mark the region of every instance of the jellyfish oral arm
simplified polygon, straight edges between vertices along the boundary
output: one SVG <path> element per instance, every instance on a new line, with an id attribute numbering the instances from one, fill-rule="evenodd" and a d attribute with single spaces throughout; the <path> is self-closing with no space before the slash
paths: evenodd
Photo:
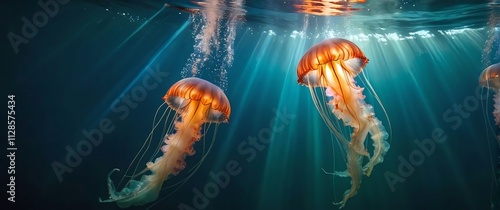
<path id="1" fill-rule="evenodd" d="M 494 107 L 493 114 L 495 118 L 495 124 L 500 127 L 500 90 L 496 90 L 494 95 L 493 97 L 494 103 Z"/>
<path id="2" fill-rule="evenodd" d="M 499 126 L 500 128 L 500 89 L 497 89 L 493 97 L 494 103 L 494 109 L 493 114 L 495 118 L 495 125 Z M 497 135 L 497 141 L 499 148 L 500 146 L 500 135 Z"/>
<path id="3" fill-rule="evenodd" d="M 368 104 L 364 107 L 367 107 L 368 113 L 370 117 L 369 132 L 371 136 L 373 143 L 374 150 L 369 162 L 363 167 L 364 173 L 368 176 L 370 176 L 374 166 L 379 163 L 383 162 L 384 156 L 388 151 L 390 146 L 387 140 L 389 136 L 381 122 L 381 121 L 376 118 L 373 113 L 373 108 Z"/>
<path id="4" fill-rule="evenodd" d="M 204 122 L 204 118 L 202 113 L 206 113 L 207 106 L 197 103 L 191 102 L 186 109 L 181 115 L 181 120 L 175 123 L 176 133 L 166 136 L 164 141 L 166 144 L 161 149 L 164 154 L 153 162 L 148 162 L 146 165 L 151 174 L 147 175 L 143 175 L 139 181 L 135 180 L 130 180 L 124 188 L 120 192 L 116 191 L 113 182 L 110 177 L 112 173 L 119 169 L 115 169 L 108 175 L 108 188 L 110 196 L 108 200 L 100 200 L 100 202 L 115 202 L 121 208 L 126 208 L 130 206 L 138 206 L 146 204 L 156 200 L 159 194 L 162 185 L 169 175 L 176 175 L 185 168 L 185 156 L 194 154 L 193 144 L 201 138 L 200 127 Z"/>
<path id="5" fill-rule="evenodd" d="M 351 176 L 351 188 L 345 192 L 343 200 L 337 204 L 343 207 L 350 198 L 357 194 L 363 175 L 369 176 L 374 166 L 383 161 L 384 154 L 389 150 L 388 135 L 383 125 L 375 116 L 372 106 L 364 101 L 363 88 L 356 85 L 354 78 L 361 73 L 369 60 L 358 46 L 351 41 L 340 38 L 331 38 L 323 41 L 310 48 L 300 59 L 297 69 L 298 83 L 309 86 L 316 107 L 330 130 L 343 145 L 342 149 L 346 149 L 347 157 L 347 171 L 327 173 L 343 177 Z M 349 138 L 346 132 L 339 132 L 344 129 L 337 123 L 333 123 L 324 103 L 318 102 L 326 102 L 334 116 L 346 126 L 350 126 L 352 130 Z M 373 152 L 369 153 L 364 144 L 369 133 L 373 142 Z M 315 87 L 326 88 L 325 93 L 327 97 L 319 97 L 313 89 Z M 363 167 L 364 156 L 369 158 L 368 163 Z M 374 94 L 377 101 L 381 103 L 376 94 Z M 372 92 L 373 90 L 366 80 Z"/>
<path id="6" fill-rule="evenodd" d="M 137 206 L 146 204 L 157 199 L 159 191 L 160 191 L 162 182 L 157 182 L 156 176 L 154 172 L 150 175 L 143 175 L 140 180 L 130 180 L 124 188 L 120 192 L 116 191 L 113 181 L 110 177 L 112 173 L 119 170 L 114 168 L 113 171 L 109 173 L 108 178 L 108 190 L 110 195 L 108 200 L 103 200 L 99 199 L 100 202 L 105 203 L 114 202 L 121 208 L 126 208 L 130 206 Z"/>

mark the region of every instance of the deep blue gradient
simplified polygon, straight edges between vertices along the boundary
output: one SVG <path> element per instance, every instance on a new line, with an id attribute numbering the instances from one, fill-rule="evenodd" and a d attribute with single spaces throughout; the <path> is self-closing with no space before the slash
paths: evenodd
<path id="1" fill-rule="evenodd" d="M 364 71 L 386 110 L 391 124 L 390 149 L 383 162 L 375 167 L 371 176 L 364 178 L 357 195 L 348 201 L 345 209 L 403 209 L 407 210 L 436 209 L 500 209 L 498 189 L 492 178 L 499 151 L 494 135 L 492 92 L 483 98 L 486 89 L 478 89 L 478 78 L 484 67 L 500 61 L 497 55 L 498 39 L 490 18 L 500 15 L 484 1 L 415 1 L 415 8 L 398 1 L 367 1 L 360 13 L 341 17 L 317 17 L 294 13 L 291 1 L 268 2 L 246 0 L 247 16 L 237 25 L 234 61 L 227 74 L 228 83 L 225 92 L 231 103 L 232 113 L 228 124 L 219 125 L 212 150 L 197 171 L 178 191 L 167 197 L 170 189 L 162 190 L 159 203 L 129 209 L 178 209 L 182 203 L 193 208 L 195 192 L 214 182 L 210 175 L 225 170 L 228 162 L 237 162 L 242 169 L 202 208 L 219 210 L 338 209 L 331 203 L 340 201 L 345 190 L 350 187 L 348 178 L 333 177 L 321 171 L 346 170 L 341 150 L 316 110 L 307 87 L 297 84 L 296 68 L 301 56 L 314 44 L 330 37 L 343 37 L 351 40 L 359 46 L 370 60 Z M 10 32 L 21 34 L 24 16 L 30 18 L 40 9 L 36 2 L 10 2 L 0 9 L 2 16 L 2 70 L 3 96 L 16 94 L 16 203 L 5 209 L 119 209 L 115 204 L 99 203 L 98 198 L 108 198 L 106 176 L 114 168 L 126 169 L 150 132 L 155 112 L 168 88 L 182 77 L 181 71 L 188 65 L 195 44 L 193 15 L 163 6 L 163 1 L 79 1 L 73 0 L 59 9 L 27 44 L 20 44 L 16 54 L 6 35 Z M 88 138 L 83 133 L 99 128 L 102 119 L 111 122 L 114 131 L 103 134 L 102 140 L 67 173 L 58 178 L 53 168 L 54 162 L 66 164 L 67 148 L 74 149 Z M 415 142 L 431 138 L 435 129 L 441 130 L 447 138 L 426 156 L 405 176 L 401 175 L 400 165 L 422 151 Z M 123 101 L 141 87 L 145 78 L 156 70 L 164 76 L 157 81 L 157 87 L 147 90 L 144 98 L 131 106 Z M 187 159 L 187 168 L 171 180 L 166 181 L 164 186 L 175 184 L 188 175 L 188 170 L 200 160 L 204 146 L 202 140 L 195 145 L 197 153 Z M 220 83 L 217 60 L 211 59 L 199 76 L 216 84 Z M 365 88 L 366 102 L 373 105 L 377 116 L 389 130 L 389 122 L 373 95 Z M 271 142 L 252 149 L 248 142 L 261 134 Z M 392 185 L 386 180 L 389 175 L 401 176 L 401 181 Z M 2 175 L 3 199 L 7 199 L 5 184 L 9 179 Z M 276 111 L 287 114 L 290 118 L 276 120 Z M 194 7 L 189 1 L 170 2 L 181 6 Z M 207 132 L 207 146 L 214 132 L 213 125 Z M 269 137 L 263 130 L 271 128 L 276 131 Z M 460 105 L 464 111 L 462 115 L 455 111 Z M 224 52 L 216 52 L 215 56 L 220 60 Z M 491 208 L 492 198 L 498 204 Z M 358 85 L 366 87 L 358 78 Z M 5 172 L 8 166 L 2 161 Z M 154 142 L 162 140 L 157 136 Z"/>

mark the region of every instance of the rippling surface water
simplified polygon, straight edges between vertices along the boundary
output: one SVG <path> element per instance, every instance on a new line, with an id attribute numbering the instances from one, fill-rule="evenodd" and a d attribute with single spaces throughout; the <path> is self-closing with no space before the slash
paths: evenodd
<path id="1" fill-rule="evenodd" d="M 328 21 L 332 22 L 348 18 L 351 24 L 345 30 L 362 29 L 366 32 L 379 33 L 385 32 L 386 30 L 408 32 L 422 30 L 446 30 L 460 28 L 479 28 L 484 27 L 490 16 L 496 9 L 498 3 L 484 0 L 442 1 L 423 0 L 417 1 L 403 1 L 393 0 L 371 1 L 363 3 L 352 3 L 354 10 L 346 10 L 337 17 L 318 15 L 306 15 L 300 12 L 295 5 L 301 5 L 301 1 L 246 1 L 242 8 L 246 11 L 245 18 L 249 24 L 260 24 L 270 27 L 276 27 L 289 30 L 302 30 L 305 18 L 315 22 Z M 149 17 L 144 13 L 155 11 L 166 3 L 175 6 L 193 9 L 200 9 L 204 7 L 189 1 L 168 1 L 164 2 L 146 1 L 107 1 L 98 4 L 106 8 L 113 8 L 116 12 L 127 11 L 131 17 L 142 14 L 145 18 Z M 319 25 L 309 29 L 328 30 L 330 26 L 317 24 Z M 224 10 L 237 10 L 240 9 L 225 5 Z"/>

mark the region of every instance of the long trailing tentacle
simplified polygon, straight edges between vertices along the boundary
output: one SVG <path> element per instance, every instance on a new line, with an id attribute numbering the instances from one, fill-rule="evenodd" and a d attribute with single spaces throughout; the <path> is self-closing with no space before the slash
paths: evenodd
<path id="1" fill-rule="evenodd" d="M 149 170 L 145 167 L 141 172 L 137 173 L 136 172 L 138 169 L 139 164 L 147 151 L 148 151 L 152 140 L 154 131 L 159 124 L 165 116 L 165 112 L 167 112 L 168 108 L 166 109 L 156 123 L 156 117 L 157 117 L 160 110 L 165 104 L 166 103 L 162 103 L 158 108 L 155 113 L 153 121 L 153 126 L 151 131 L 148 135 L 146 139 L 141 147 L 127 168 L 124 174 L 125 174 L 120 180 L 118 185 L 121 185 L 125 178 L 127 178 L 127 177 L 132 179 L 140 175 Z M 135 167 L 131 176 L 127 175 L 130 169 L 134 164 L 136 161 L 137 163 Z"/>

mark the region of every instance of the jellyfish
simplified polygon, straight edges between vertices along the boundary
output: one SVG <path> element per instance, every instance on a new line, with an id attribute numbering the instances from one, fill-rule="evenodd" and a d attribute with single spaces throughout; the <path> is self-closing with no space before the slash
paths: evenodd
<path id="1" fill-rule="evenodd" d="M 227 89 L 228 82 L 227 75 L 227 70 L 232 67 L 234 59 L 235 42 L 238 23 L 243 22 L 247 11 L 244 8 L 245 0 L 206 0 L 204 1 L 191 1 L 199 7 L 197 8 L 187 8 L 175 6 L 168 4 L 166 6 L 192 13 L 191 17 L 193 24 L 193 37 L 195 42 L 194 51 L 190 56 L 186 65 L 180 74 L 184 77 L 191 76 L 198 76 L 203 73 L 201 70 L 207 63 L 215 61 L 217 72 L 211 72 L 218 74 L 219 85 L 223 90 Z M 223 60 L 223 62 L 218 61 Z"/>
<path id="2" fill-rule="evenodd" d="M 153 162 L 148 162 L 145 169 L 138 174 L 144 174 L 139 180 L 131 179 L 124 187 L 121 191 L 117 191 L 113 182 L 110 177 L 112 173 L 120 169 L 113 169 L 108 176 L 108 183 L 109 199 L 105 200 L 100 200 L 100 202 L 114 202 L 121 208 L 126 208 L 130 206 L 137 206 L 146 204 L 156 200 L 162 187 L 163 182 L 170 176 L 175 176 L 186 167 L 185 157 L 194 155 L 195 153 L 193 146 L 202 136 L 201 131 L 203 123 L 227 123 L 230 115 L 230 105 L 228 99 L 224 93 L 220 88 L 205 80 L 193 77 L 180 80 L 171 87 L 163 98 L 166 104 L 174 111 L 178 114 L 171 123 L 175 130 L 174 134 L 168 134 L 164 136 L 162 145 L 160 150 L 164 154 L 159 157 Z M 145 174 L 148 170 L 150 174 Z"/>
<path id="3" fill-rule="evenodd" d="M 361 8 L 353 8 L 354 3 L 366 3 L 366 0 L 351 0 L 347 1 L 341 0 L 301 0 L 298 4 L 294 4 L 295 10 L 297 12 L 315 15 L 322 16 L 336 16 L 343 15 L 350 11 L 357 11 Z"/>
<path id="4" fill-rule="evenodd" d="M 493 99 L 494 103 L 494 109 L 492 113 L 494 117 L 495 125 L 499 127 L 500 129 L 500 63 L 496 63 L 496 64 L 491 65 L 484 69 L 480 76 L 479 80 L 479 84 L 483 87 L 490 89 L 494 91 Z M 497 141 L 500 148 L 500 134 L 497 135 Z"/>
<path id="5" fill-rule="evenodd" d="M 372 106 L 364 101 L 363 88 L 356 85 L 354 79 L 362 70 L 368 62 L 363 52 L 353 42 L 339 38 L 325 40 L 311 47 L 302 57 L 297 67 L 298 83 L 309 87 L 313 101 L 325 123 L 347 153 L 347 170 L 343 172 L 328 173 L 343 177 L 351 177 L 351 188 L 345 191 L 343 201 L 334 204 L 344 207 L 348 199 L 355 195 L 360 186 L 363 175 L 370 176 L 375 165 L 383 161 L 383 157 L 390 147 L 387 141 L 389 136 L 381 122 L 376 117 Z M 365 140 L 369 133 L 374 144 L 371 156 L 365 147 Z M 342 134 L 343 129 L 339 122 L 343 122 L 344 126 L 350 126 L 353 134 Z M 363 167 L 363 157 L 368 157 L 369 161 Z M 330 112 L 339 120 L 333 121 Z M 314 89 L 321 88 L 320 96 Z"/>

